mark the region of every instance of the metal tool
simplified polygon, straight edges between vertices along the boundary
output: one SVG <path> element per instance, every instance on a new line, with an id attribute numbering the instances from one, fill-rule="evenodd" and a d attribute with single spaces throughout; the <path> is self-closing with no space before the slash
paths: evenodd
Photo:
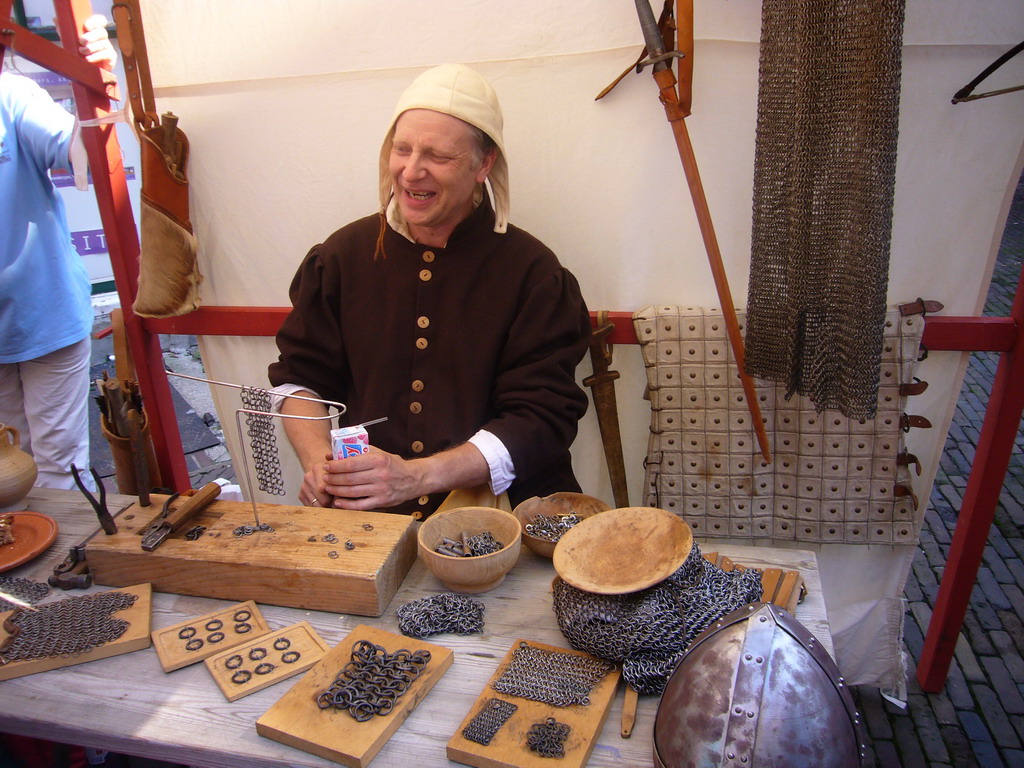
<path id="1" fill-rule="evenodd" d="M 88 589 L 92 584 L 92 575 L 89 571 L 85 556 L 85 542 L 81 544 L 71 547 L 69 553 L 61 563 L 55 567 L 53 572 L 47 579 L 50 586 L 64 590 L 77 589 Z"/>
<path id="2" fill-rule="evenodd" d="M 203 509 L 220 494 L 221 486 L 214 481 L 206 484 L 203 488 L 189 496 L 178 506 L 172 509 L 171 504 L 181 495 L 176 493 L 166 500 L 160 513 L 141 533 L 142 538 L 141 546 L 144 551 L 153 551 L 172 533 L 177 530 L 190 518 Z"/>
<path id="3" fill-rule="evenodd" d="M 82 481 L 79 469 L 72 463 L 71 470 L 76 484 L 96 512 L 100 525 L 107 536 L 117 534 L 117 526 L 106 505 L 106 489 L 94 467 L 89 469 L 99 491 L 99 501 L 95 498 Z"/>
<path id="4" fill-rule="evenodd" d="M 607 338 L 614 329 L 615 325 L 607 320 L 608 312 L 602 309 L 598 314 L 598 323 L 592 334 L 590 344 L 590 355 L 593 367 L 593 374 L 583 380 L 583 384 L 592 390 L 603 445 L 615 503 L 617 507 L 629 507 L 627 485 L 618 416 L 614 381 L 621 377 L 618 372 L 609 369 L 612 359 L 611 345 L 607 344 Z"/>

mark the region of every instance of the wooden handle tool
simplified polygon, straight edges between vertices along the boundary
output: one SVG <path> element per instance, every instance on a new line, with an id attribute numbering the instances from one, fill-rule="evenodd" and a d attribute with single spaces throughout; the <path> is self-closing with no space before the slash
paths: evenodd
<path id="1" fill-rule="evenodd" d="M 151 551 L 155 549 L 172 533 L 178 529 L 190 518 L 203 509 L 217 497 L 221 490 L 221 486 L 215 482 L 210 482 L 172 510 L 166 510 L 144 530 L 141 546 L 144 551 Z M 174 501 L 172 496 L 167 502 Z"/>
<path id="2" fill-rule="evenodd" d="M 638 701 L 638 691 L 631 685 L 627 681 L 626 685 L 621 717 L 621 736 L 624 740 L 630 738 L 635 724 Z"/>

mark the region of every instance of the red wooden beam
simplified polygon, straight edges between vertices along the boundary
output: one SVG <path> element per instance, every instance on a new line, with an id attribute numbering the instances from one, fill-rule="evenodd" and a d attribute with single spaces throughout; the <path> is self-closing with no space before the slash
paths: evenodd
<path id="1" fill-rule="evenodd" d="M 148 318 L 142 321 L 144 326 L 151 334 L 162 334 L 250 336 L 275 336 L 278 330 L 290 311 L 290 307 L 205 306 L 185 315 L 176 317 L 156 319 Z"/>
<path id="2" fill-rule="evenodd" d="M 79 32 L 86 17 L 79 19 L 75 26 L 68 28 L 74 36 L 67 38 L 64 25 L 59 26 L 61 38 L 74 40 L 73 53 L 14 23 L 10 18 L 11 0 L 5 0 L 0 5 L 0 44 L 10 48 L 20 56 L 43 67 L 68 78 L 97 96 L 119 100 L 116 81 L 112 73 L 108 73 L 93 64 L 89 64 L 77 54 Z"/>
<path id="3" fill-rule="evenodd" d="M 142 320 L 148 332 L 162 334 L 253 336 L 275 336 L 291 308 L 285 307 L 206 306 L 181 317 Z M 1010 349 L 1016 336 L 1017 322 L 1011 317 L 948 317 L 929 314 L 926 319 L 922 342 L 930 351 L 1005 351 Z M 615 311 L 607 313 L 615 328 L 608 340 L 610 344 L 638 344 L 630 312 Z M 591 312 L 591 321 L 596 325 L 596 312 Z"/>
<path id="4" fill-rule="evenodd" d="M 931 351 L 1006 351 L 1012 348 L 1017 334 L 1018 322 L 1012 317 L 948 317 L 937 315 L 927 315 L 921 344 Z"/>

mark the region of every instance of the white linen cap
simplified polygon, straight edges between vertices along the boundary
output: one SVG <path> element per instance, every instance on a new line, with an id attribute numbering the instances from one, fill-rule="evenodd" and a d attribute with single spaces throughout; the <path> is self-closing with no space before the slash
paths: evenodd
<path id="1" fill-rule="evenodd" d="M 495 217 L 494 232 L 503 233 L 507 230 L 509 211 L 509 189 L 508 168 L 502 134 L 503 118 L 496 93 L 488 81 L 470 67 L 458 64 L 442 64 L 420 74 L 401 95 L 382 146 L 379 163 L 380 173 L 380 196 L 381 212 L 386 211 L 393 192 L 389 167 L 395 124 L 402 113 L 412 109 L 427 109 L 453 116 L 481 130 L 493 140 L 497 148 L 496 160 L 488 177 Z"/>

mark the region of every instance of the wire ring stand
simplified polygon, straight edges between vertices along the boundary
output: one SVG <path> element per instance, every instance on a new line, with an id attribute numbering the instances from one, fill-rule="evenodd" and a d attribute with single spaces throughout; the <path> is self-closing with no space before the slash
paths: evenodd
<path id="1" fill-rule="evenodd" d="M 295 415 L 244 408 L 235 408 L 235 421 L 240 441 L 244 434 L 241 422 L 241 413 L 270 418 L 292 419 L 314 421 L 320 421 L 338 418 L 348 410 L 344 404 L 338 402 L 296 395 L 290 395 L 286 397 L 323 404 L 329 408 L 334 407 L 339 411 L 335 414 L 329 413 L 323 416 L 307 416 Z M 252 506 L 253 516 L 257 526 L 260 525 L 256 501 L 253 488 L 247 453 L 243 445 L 242 456 L 246 487 Z M 198 377 L 165 370 L 167 375 L 205 383 L 209 385 L 214 385 L 243 390 L 258 389 L 237 384 Z"/>

